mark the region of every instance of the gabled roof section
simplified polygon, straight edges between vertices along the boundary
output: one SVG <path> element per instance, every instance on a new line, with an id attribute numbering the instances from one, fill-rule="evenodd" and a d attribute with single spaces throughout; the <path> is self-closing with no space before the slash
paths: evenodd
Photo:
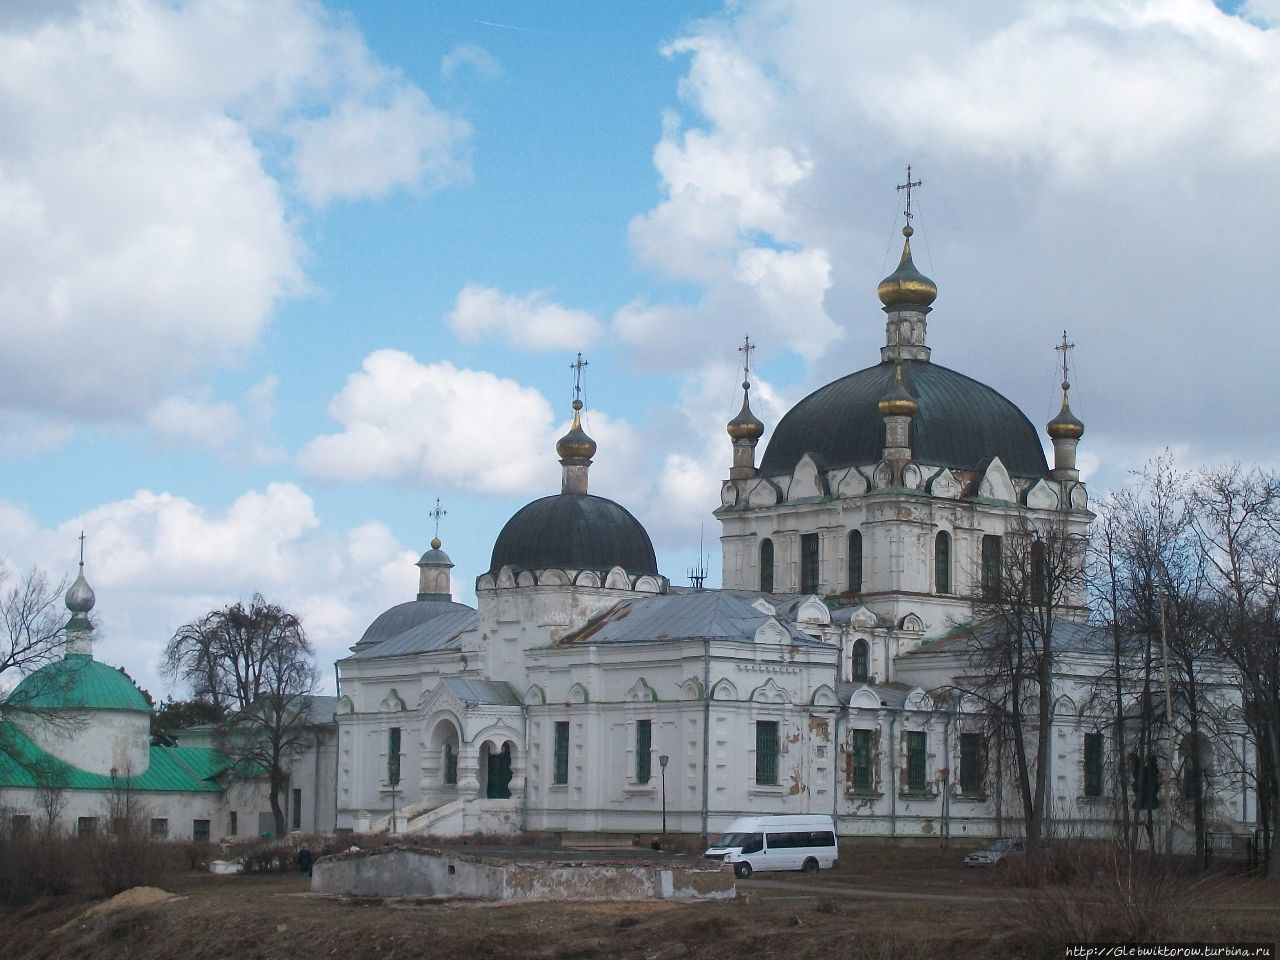
<path id="1" fill-rule="evenodd" d="M 829 646 L 806 634 L 782 616 L 774 618 L 753 607 L 751 601 L 763 597 L 771 603 L 784 599 L 777 596 L 739 591 L 706 590 L 699 592 L 671 594 L 623 600 L 561 640 L 559 645 L 631 643 L 714 640 L 753 643 L 758 629 L 775 618 L 787 633 L 791 643 L 815 646 Z"/>
<path id="2" fill-rule="evenodd" d="M 223 789 L 217 779 L 227 768 L 226 758 L 218 751 L 210 748 L 151 746 L 148 771 L 138 776 L 125 778 L 93 773 L 74 767 L 44 751 L 11 723 L 0 722 L 0 788 L 34 788 L 49 783 L 75 790 L 108 790 L 126 783 L 130 789 L 147 792 L 184 793 L 218 793 Z"/>
<path id="3" fill-rule="evenodd" d="M 459 636 L 476 626 L 479 618 L 475 610 L 464 608 L 442 613 L 412 625 L 397 634 L 389 636 L 372 645 L 356 648 L 354 653 L 340 662 L 361 661 L 456 649 L 460 647 Z"/>
<path id="4" fill-rule="evenodd" d="M 440 682 L 464 704 L 478 704 L 512 706 L 521 706 L 522 700 L 509 683 L 502 681 L 493 681 L 475 678 L 445 677 Z"/>

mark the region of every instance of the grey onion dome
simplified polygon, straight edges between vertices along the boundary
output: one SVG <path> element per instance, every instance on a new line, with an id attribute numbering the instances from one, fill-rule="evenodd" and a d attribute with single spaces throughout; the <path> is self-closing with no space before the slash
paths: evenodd
<path id="1" fill-rule="evenodd" d="M 94 606 L 96 602 L 96 596 L 84 576 L 82 562 L 78 577 L 65 594 L 65 604 L 68 610 L 75 614 L 87 614 Z"/>

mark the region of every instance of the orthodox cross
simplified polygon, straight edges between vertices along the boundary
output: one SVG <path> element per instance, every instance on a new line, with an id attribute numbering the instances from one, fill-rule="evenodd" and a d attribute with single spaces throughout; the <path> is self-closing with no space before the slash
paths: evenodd
<path id="1" fill-rule="evenodd" d="M 756 345 L 751 342 L 749 336 L 744 338 L 744 343 L 737 351 L 743 355 L 744 384 L 744 388 L 748 388 L 749 378 L 750 355 L 756 349 Z"/>
<path id="2" fill-rule="evenodd" d="M 440 498 L 436 498 L 434 509 L 427 514 L 434 519 L 434 535 L 438 540 L 440 517 L 447 515 L 447 511 L 443 509 L 440 504 Z"/>
<path id="3" fill-rule="evenodd" d="M 589 365 L 588 361 L 583 360 L 582 353 L 578 351 L 575 363 L 570 365 L 574 372 L 574 400 L 580 402 L 581 394 L 581 384 L 582 372 L 585 367 Z"/>
<path id="4" fill-rule="evenodd" d="M 79 537 L 80 545 L 80 558 L 79 563 L 82 568 L 84 564 L 84 551 L 85 535 L 83 531 L 82 531 Z"/>
<path id="5" fill-rule="evenodd" d="M 912 219 L 911 204 L 911 189 L 922 186 L 922 180 L 912 181 L 911 177 L 912 167 L 908 165 L 907 170 L 906 183 L 895 186 L 897 191 L 906 191 L 905 215 L 908 225 Z"/>
<path id="6" fill-rule="evenodd" d="M 1062 388 L 1064 392 L 1068 390 L 1070 385 L 1068 378 L 1068 356 L 1070 351 L 1076 347 L 1074 343 L 1069 342 L 1066 331 L 1064 329 L 1061 343 L 1053 349 L 1062 353 L 1062 367 L 1063 373 Z"/>

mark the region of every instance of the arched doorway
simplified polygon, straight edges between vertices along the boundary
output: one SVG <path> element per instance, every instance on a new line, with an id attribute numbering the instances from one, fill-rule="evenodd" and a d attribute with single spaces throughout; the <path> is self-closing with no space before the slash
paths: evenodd
<path id="1" fill-rule="evenodd" d="M 512 766 L 513 744 L 509 741 L 504 742 L 500 748 L 496 748 L 492 742 L 486 741 L 481 748 L 480 766 L 483 778 L 483 796 L 488 799 L 511 799 Z"/>

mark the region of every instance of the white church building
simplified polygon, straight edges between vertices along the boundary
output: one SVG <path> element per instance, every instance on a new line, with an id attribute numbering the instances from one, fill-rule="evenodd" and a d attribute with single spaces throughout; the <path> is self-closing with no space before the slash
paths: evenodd
<path id="1" fill-rule="evenodd" d="M 534 831 L 707 834 L 745 813 L 830 813 L 842 835 L 987 836 L 1017 831 L 1017 795 L 990 768 L 984 724 L 959 697 L 945 702 L 937 694 L 971 669 L 964 625 L 974 619 L 973 600 L 1000 575 L 1004 538 L 1032 523 L 1083 535 L 1094 517 L 1074 457 L 1085 426 L 1070 413 L 1065 380 L 1062 410 L 1047 426 L 1055 461 L 1048 465 L 1037 429 L 1016 406 L 992 388 L 933 361 L 925 332 L 937 288 L 913 266 L 908 225 L 900 265 L 878 285 L 887 331 L 878 362 L 817 389 L 782 418 L 757 465 L 756 448 L 765 427 L 751 412 L 747 380 L 741 412 L 727 424 L 733 460 L 721 489 L 722 590 L 675 587 L 660 573 L 646 529 L 625 507 L 587 492 L 595 444 L 582 429 L 577 398 L 571 431 L 556 445 L 564 473 L 560 492 L 528 503 L 510 518 L 494 544 L 490 566 L 476 580 L 477 609 L 453 601 L 449 592 L 450 561 L 437 538 L 420 560 L 420 593 L 378 617 L 339 665 L 337 823 L 341 828 L 448 835 Z M 1054 819 L 1105 830 L 1120 805 L 1111 726 L 1086 708 L 1090 682 L 1105 669 L 1102 639 L 1088 624 L 1081 594 L 1059 624 L 1048 797 Z M 1212 757 L 1210 817 L 1213 829 L 1244 830 L 1256 816 L 1235 759 Z"/>

